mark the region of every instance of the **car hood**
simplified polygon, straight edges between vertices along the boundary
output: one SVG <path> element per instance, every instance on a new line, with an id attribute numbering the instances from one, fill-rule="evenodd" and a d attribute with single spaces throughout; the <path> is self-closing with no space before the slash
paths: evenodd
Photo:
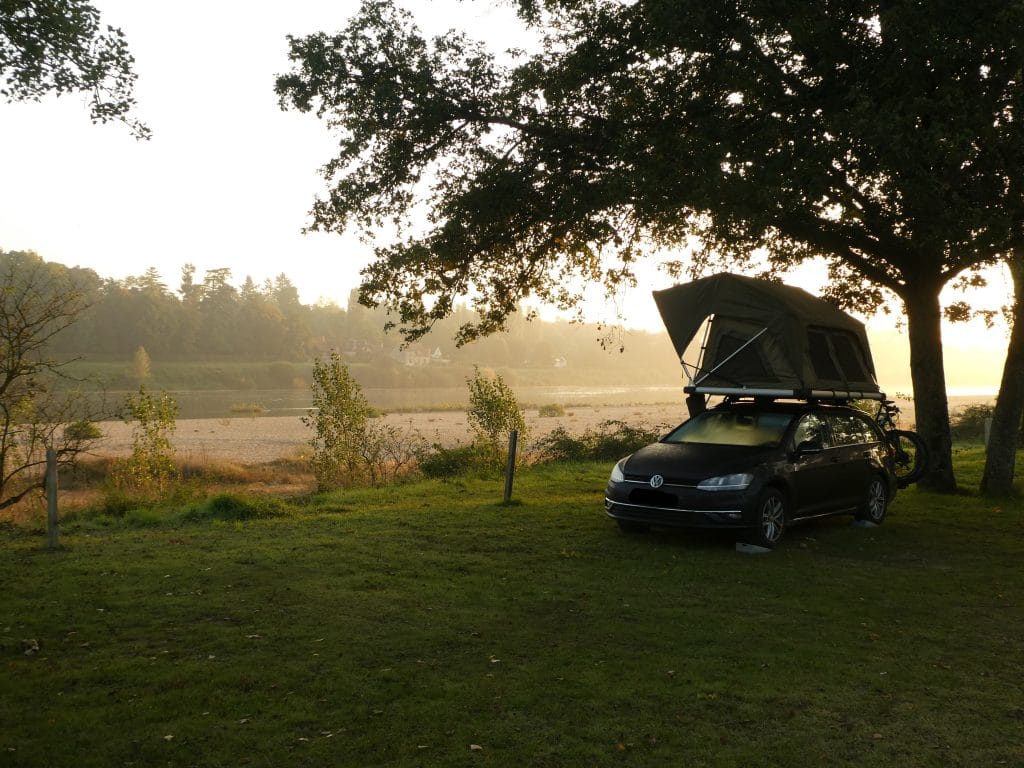
<path id="1" fill-rule="evenodd" d="M 656 473 L 662 475 L 667 482 L 697 482 L 709 477 L 753 470 L 759 465 L 770 460 L 778 453 L 778 449 L 724 445 L 700 444 L 657 443 L 647 446 L 632 454 L 625 463 L 624 470 L 626 477 L 645 480 Z"/>

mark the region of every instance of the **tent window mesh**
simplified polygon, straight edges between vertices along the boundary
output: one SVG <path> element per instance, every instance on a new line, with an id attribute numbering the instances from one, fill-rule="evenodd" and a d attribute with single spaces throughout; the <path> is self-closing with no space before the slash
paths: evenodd
<path id="1" fill-rule="evenodd" d="M 738 353 L 714 372 L 711 379 L 722 380 L 732 384 L 736 384 L 752 380 L 762 381 L 776 379 L 769 373 L 756 348 L 756 343 L 748 344 L 749 339 L 745 339 L 729 334 L 724 334 L 718 339 L 715 361 L 709 368 L 715 368 L 719 363 L 735 353 Z"/>
<path id="2" fill-rule="evenodd" d="M 831 340 L 838 362 L 846 376 L 846 380 L 869 381 L 870 377 L 862 361 L 862 357 L 858 352 L 853 338 L 843 333 L 831 333 Z"/>
<path id="3" fill-rule="evenodd" d="M 809 353 L 816 376 L 820 379 L 835 381 L 843 380 L 832 358 L 827 336 L 823 332 L 809 331 L 808 336 Z"/>

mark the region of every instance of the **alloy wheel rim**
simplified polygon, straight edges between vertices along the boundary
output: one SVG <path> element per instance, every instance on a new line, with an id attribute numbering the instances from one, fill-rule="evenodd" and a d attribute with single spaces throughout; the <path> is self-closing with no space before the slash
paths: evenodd
<path id="1" fill-rule="evenodd" d="M 882 485 L 879 481 L 874 481 L 871 486 L 868 503 L 868 512 L 871 519 L 876 521 L 882 518 L 885 507 L 885 491 Z"/>
<path id="2" fill-rule="evenodd" d="M 784 506 L 781 500 L 776 497 L 771 497 L 766 499 L 762 507 L 761 521 L 763 534 L 766 541 L 773 543 L 778 540 L 781 536 L 784 524 Z"/>

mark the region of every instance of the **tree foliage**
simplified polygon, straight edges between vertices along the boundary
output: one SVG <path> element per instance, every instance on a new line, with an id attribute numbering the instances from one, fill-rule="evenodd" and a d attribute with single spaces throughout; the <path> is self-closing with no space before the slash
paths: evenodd
<path id="1" fill-rule="evenodd" d="M 361 445 L 365 437 L 371 410 L 359 386 L 337 353 L 333 351 L 326 360 L 318 358 L 314 363 L 312 393 L 313 407 L 302 419 L 304 425 L 314 430 L 314 436 L 309 441 L 313 451 L 312 462 L 318 489 L 324 491 L 347 487 L 360 478 L 361 470 Z"/>
<path id="2" fill-rule="evenodd" d="M 313 371 L 313 408 L 302 418 L 303 424 L 315 431 L 309 443 L 313 450 L 312 463 L 318 489 L 322 491 L 336 490 L 365 482 L 376 484 L 392 481 L 413 471 L 426 446 L 422 437 L 414 431 L 403 431 L 391 425 L 373 422 L 374 413 L 361 389 L 336 351 L 332 351 L 327 359 L 316 358 Z"/>
<path id="3" fill-rule="evenodd" d="M 174 487 L 181 477 L 175 462 L 175 452 L 171 438 L 177 427 L 178 406 L 174 398 L 166 392 L 151 394 L 141 384 L 136 395 L 130 395 L 125 399 L 123 421 L 133 425 L 132 451 L 129 457 L 117 461 L 112 468 L 111 479 L 116 489 L 147 500 L 157 500 L 166 496 Z"/>
<path id="4" fill-rule="evenodd" d="M 268 376 L 261 382 L 250 382 L 266 388 L 291 388 L 302 371 L 283 362 L 301 363 L 326 354 L 332 349 L 341 350 L 346 360 L 359 365 L 361 379 L 382 386 L 400 386 L 418 381 L 414 367 L 403 364 L 402 354 L 416 354 L 423 361 L 440 348 L 443 361 L 431 368 L 431 379 L 444 386 L 461 387 L 465 371 L 475 363 L 490 367 L 551 368 L 556 357 L 568 359 L 568 376 L 584 368 L 612 383 L 638 380 L 636 360 L 647 360 L 654 369 L 653 380 L 675 382 L 678 374 L 672 356 L 663 354 L 669 344 L 663 335 L 631 331 L 626 354 L 610 354 L 592 342 L 606 331 L 592 325 L 577 325 L 564 321 L 528 323 L 521 314 L 510 319 L 507 332 L 476 341 L 472 348 L 454 348 L 449 341 L 460 326 L 476 320 L 469 307 L 458 306 L 449 318 L 438 323 L 431 338 L 401 353 L 397 350 L 400 340 L 386 333 L 387 312 L 359 305 L 354 293 L 343 307 L 332 303 L 301 304 L 296 288 L 285 274 L 258 283 L 247 277 L 239 287 L 221 292 L 224 306 L 204 299 L 204 279 L 197 279 L 194 267 L 189 264 L 179 293 L 170 291 L 153 269 L 121 279 L 103 278 L 92 270 L 42 261 L 36 254 L 0 251 L 0 270 L 10 267 L 19 272 L 40 261 L 53 276 L 76 286 L 85 307 L 70 325 L 49 341 L 50 355 L 130 362 L 122 379 L 108 383 L 115 388 L 135 389 L 140 382 L 136 357 L 141 346 L 146 351 L 153 380 L 161 376 L 161 364 L 173 361 L 217 360 L 266 361 Z M 216 336 L 205 312 L 220 312 L 231 321 L 221 324 Z M 224 386 L 246 386 L 246 382 L 227 379 Z"/>
<path id="5" fill-rule="evenodd" d="M 468 422 L 475 435 L 475 441 L 489 457 L 494 458 L 501 456 L 512 432 L 516 431 L 524 443 L 527 437 L 527 427 L 523 413 L 514 394 L 500 375 L 492 372 L 486 374 L 474 365 L 474 374 L 466 380 L 469 391 L 469 405 L 467 411 Z"/>
<path id="6" fill-rule="evenodd" d="M 45 482 L 42 470 L 46 462 L 46 449 L 54 449 L 59 465 L 69 466 L 94 443 L 97 434 L 87 426 L 99 416 L 96 407 L 78 392 L 75 383 L 62 375 L 66 362 L 50 357 L 52 341 L 70 326 L 84 309 L 82 292 L 62 273 L 51 269 L 33 253 L 5 253 L 0 263 L 0 509 L 16 504 L 34 490 L 43 490 Z"/>
<path id="7" fill-rule="evenodd" d="M 99 10 L 85 0 L 0 0 L 0 96 L 9 101 L 39 100 L 50 92 L 59 95 L 74 92 L 88 93 L 92 122 L 120 121 L 127 124 L 137 138 L 148 138 L 150 129 L 130 115 L 136 104 L 133 94 L 136 76 L 132 69 L 134 62 L 122 30 L 109 26 L 101 27 Z"/>
<path id="8" fill-rule="evenodd" d="M 520 14 L 541 36 L 538 50 L 506 62 L 454 32 L 428 42 L 406 15 L 386 0 L 366 0 L 347 28 L 336 35 L 320 33 L 291 41 L 292 70 L 276 82 L 282 105 L 316 113 L 339 135 L 339 153 L 322 168 L 329 190 L 312 208 L 312 228 L 338 231 L 406 220 L 423 207 L 428 215 L 425 231 L 402 231 L 363 273 L 362 301 L 391 307 L 413 339 L 451 311 L 457 296 L 472 296 L 481 320 L 460 329 L 461 341 L 501 328 L 522 297 L 533 294 L 563 307 L 577 306 L 574 277 L 603 282 L 610 289 L 633 280 L 634 263 L 661 247 L 697 246 L 694 271 L 727 265 L 777 274 L 808 258 L 825 258 L 833 280 L 828 295 L 842 306 L 870 312 L 896 293 L 907 312 L 919 428 L 937 460 L 928 484 L 952 490 L 948 412 L 943 383 L 939 292 L 956 275 L 1004 259 L 1020 244 L 1024 214 L 1021 100 L 1024 95 L 1024 4 L 984 0 L 976 3 L 857 0 L 708 2 L 704 0 L 519 0 Z"/>

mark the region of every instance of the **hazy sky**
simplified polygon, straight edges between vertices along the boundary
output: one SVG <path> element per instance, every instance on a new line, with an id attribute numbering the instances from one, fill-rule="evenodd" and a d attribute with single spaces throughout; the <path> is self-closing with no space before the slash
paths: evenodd
<path id="1" fill-rule="evenodd" d="M 285 35 L 340 30 L 358 7 L 358 0 L 174 0 L 93 0 L 104 22 L 123 29 L 136 60 L 138 115 L 154 131 L 151 141 L 135 141 L 122 124 L 92 125 L 83 98 L 75 95 L 28 104 L 0 104 L 0 249 L 33 250 L 49 261 L 91 267 L 104 276 L 122 278 L 156 266 L 172 290 L 178 287 L 182 264 L 194 263 L 200 275 L 208 269 L 230 267 L 236 286 L 248 275 L 259 283 L 283 272 L 293 280 L 307 304 L 323 298 L 344 304 L 371 252 L 354 237 L 300 233 L 314 198 L 325 188 L 316 170 L 334 155 L 331 134 L 314 116 L 280 111 L 273 90 L 275 76 L 288 69 Z M 509 8 L 490 1 L 404 0 L 423 30 L 433 35 L 456 27 L 501 49 L 528 41 Z M 972 381 L 995 386 L 1005 347 L 1005 335 L 976 325 L 945 332 L 950 354 L 958 347 L 971 350 Z M 649 276 L 651 282 L 622 299 L 618 306 L 628 324 L 655 330 L 661 328 L 649 289 L 668 286 L 665 278 Z M 997 275 L 996 301 L 1006 294 L 1008 283 Z M 610 309 L 599 319 L 614 320 Z"/>
<path id="2" fill-rule="evenodd" d="M 244 0 L 93 0 L 104 22 L 123 29 L 136 60 L 138 115 L 154 131 L 151 141 L 135 141 L 122 124 L 92 125 L 82 97 L 72 95 L 35 104 L 0 105 L 0 249 L 34 250 L 47 260 L 93 268 L 104 276 L 125 277 L 155 266 L 173 290 L 179 285 L 181 265 L 194 262 L 200 274 L 207 269 L 229 266 L 238 284 L 249 274 L 258 282 L 284 272 L 294 281 L 306 303 L 324 297 L 344 303 L 370 253 L 367 245 L 335 235 L 300 233 L 315 196 L 325 188 L 316 170 L 334 155 L 330 133 L 314 116 L 280 111 L 273 89 L 276 75 L 288 70 L 286 36 L 341 29 L 358 7 L 356 0 L 290 0 L 284 3 Z M 504 47 L 516 45 L 514 16 L 508 8 L 443 0 L 407 0 L 422 29 L 435 34 L 456 26 Z"/>

